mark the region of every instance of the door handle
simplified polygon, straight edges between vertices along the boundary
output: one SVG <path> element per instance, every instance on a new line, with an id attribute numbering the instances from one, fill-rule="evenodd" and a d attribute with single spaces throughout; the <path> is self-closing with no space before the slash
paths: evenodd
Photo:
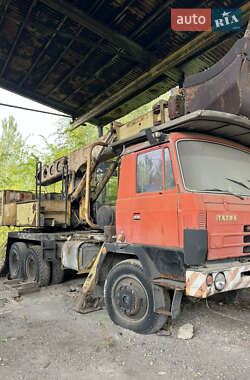
<path id="1" fill-rule="evenodd" d="M 141 218 L 141 217 L 140 213 L 133 213 L 133 220 L 140 220 Z"/>

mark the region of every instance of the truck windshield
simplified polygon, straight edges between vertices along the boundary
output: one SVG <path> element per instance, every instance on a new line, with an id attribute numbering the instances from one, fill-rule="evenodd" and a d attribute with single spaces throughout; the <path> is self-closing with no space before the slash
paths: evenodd
<path id="1" fill-rule="evenodd" d="M 216 143 L 197 140 L 182 140 L 177 143 L 177 147 L 179 154 L 181 169 L 185 186 L 187 190 L 196 191 L 206 191 L 221 192 L 243 195 L 250 196 L 250 154 L 241 150 L 224 145 Z"/>

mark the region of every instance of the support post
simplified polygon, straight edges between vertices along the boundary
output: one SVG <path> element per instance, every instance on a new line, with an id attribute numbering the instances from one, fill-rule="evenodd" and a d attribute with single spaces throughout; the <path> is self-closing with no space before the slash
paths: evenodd
<path id="1" fill-rule="evenodd" d="M 98 131 L 98 138 L 102 137 L 103 135 L 103 126 L 99 126 L 97 127 Z"/>

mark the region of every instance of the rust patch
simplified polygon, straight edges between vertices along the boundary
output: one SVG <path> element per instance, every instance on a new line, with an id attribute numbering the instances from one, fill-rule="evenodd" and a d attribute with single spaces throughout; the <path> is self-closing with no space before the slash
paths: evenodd
<path id="1" fill-rule="evenodd" d="M 167 279 L 181 281 L 185 281 L 185 276 L 180 276 L 163 273 L 160 273 L 160 277 L 166 278 Z"/>
<path id="2" fill-rule="evenodd" d="M 10 67 L 15 70 L 21 72 L 25 71 L 31 66 L 32 62 L 31 60 L 23 58 L 19 56 L 14 56 L 10 64 Z"/>
<path id="3" fill-rule="evenodd" d="M 123 7 L 123 6 L 126 2 L 126 0 L 114 0 L 111 2 L 111 6 L 115 8 L 119 8 Z"/>

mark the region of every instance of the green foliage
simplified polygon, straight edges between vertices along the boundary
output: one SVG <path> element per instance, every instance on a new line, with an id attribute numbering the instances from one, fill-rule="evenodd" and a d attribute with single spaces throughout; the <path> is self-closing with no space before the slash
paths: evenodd
<path id="1" fill-rule="evenodd" d="M 17 128 L 17 125 L 13 116 L 10 116 L 9 119 L 3 119 L 0 132 L 0 189 L 23 190 L 29 190 L 34 188 L 34 173 L 35 163 L 38 159 L 38 158 L 34 151 L 33 147 L 27 146 L 25 141 Z"/>
<path id="2" fill-rule="evenodd" d="M 7 240 L 8 232 L 14 231 L 16 229 L 13 227 L 0 227 L 0 269 L 4 259 L 6 252 L 6 244 Z"/>
<path id="3" fill-rule="evenodd" d="M 59 121 L 57 129 L 55 133 L 51 136 L 53 143 L 43 137 L 45 141 L 46 145 L 46 150 L 42 160 L 46 163 L 51 162 L 57 159 L 66 155 L 70 152 L 84 145 L 88 144 L 93 141 L 97 138 L 97 128 L 89 123 L 84 127 L 78 128 L 72 131 L 70 125 L 69 120 L 64 118 Z"/>
<path id="4" fill-rule="evenodd" d="M 8 189 L 11 190 L 32 190 L 35 186 L 34 176 L 35 172 L 35 165 L 38 158 L 33 147 L 28 146 L 18 129 L 17 125 L 13 116 L 10 116 L 9 119 L 4 119 L 0 127 L 0 190 Z M 0 229 L 0 267 L 5 254 L 5 244 L 8 232 L 14 228 L 2 227 Z"/>

